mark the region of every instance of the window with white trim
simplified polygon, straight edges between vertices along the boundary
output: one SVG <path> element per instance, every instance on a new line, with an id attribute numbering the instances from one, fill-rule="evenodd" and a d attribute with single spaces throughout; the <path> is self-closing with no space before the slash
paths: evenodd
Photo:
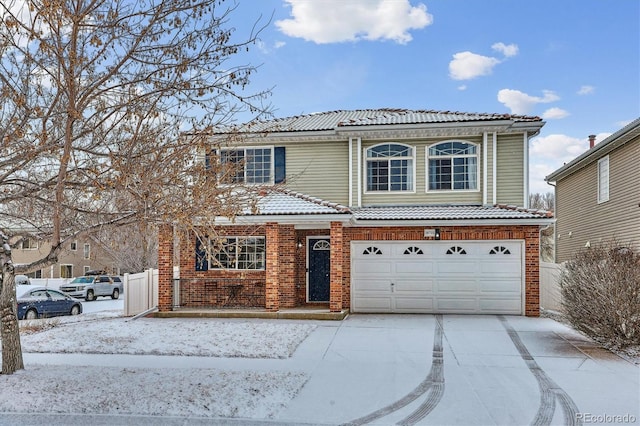
<path id="1" fill-rule="evenodd" d="M 38 244 L 37 240 L 30 238 L 26 238 L 22 240 L 21 245 L 21 249 L 24 250 L 35 250 L 38 248 Z"/>
<path id="2" fill-rule="evenodd" d="M 414 191 L 414 148 L 406 145 L 395 143 L 385 143 L 368 148 L 365 155 L 366 159 L 366 192 L 379 192 Z"/>
<path id="3" fill-rule="evenodd" d="M 274 158 L 273 151 L 273 147 L 256 147 L 254 148 L 222 149 L 220 152 L 220 162 L 222 166 L 222 173 L 226 175 L 224 180 L 229 183 L 266 184 L 273 183 L 273 162 Z"/>
<path id="4" fill-rule="evenodd" d="M 73 265 L 69 264 L 61 264 L 60 267 L 60 278 L 72 278 L 73 276 Z"/>
<path id="5" fill-rule="evenodd" d="M 479 150 L 477 145 L 469 142 L 454 140 L 439 143 L 426 148 L 428 174 L 427 172 L 427 191 L 437 191 L 478 190 L 478 184 L 479 169 L 478 165 Z"/>
<path id="6" fill-rule="evenodd" d="M 598 162 L 597 170 L 598 172 L 598 203 L 602 203 L 609 200 L 609 156 L 601 158 Z"/>
<path id="7" fill-rule="evenodd" d="M 84 259 L 90 259 L 90 245 L 89 243 L 85 243 L 84 245 L 83 252 Z"/>
<path id="8" fill-rule="evenodd" d="M 265 267 L 265 254 L 266 250 L 265 241 L 265 237 L 221 237 L 211 242 L 211 254 L 210 269 L 226 269 L 249 270 L 263 270 Z"/>

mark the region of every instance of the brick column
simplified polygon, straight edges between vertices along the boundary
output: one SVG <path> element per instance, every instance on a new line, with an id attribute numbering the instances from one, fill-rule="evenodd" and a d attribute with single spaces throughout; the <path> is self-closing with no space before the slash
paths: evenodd
<path id="1" fill-rule="evenodd" d="M 292 308 L 297 305 L 296 290 L 296 262 L 296 234 L 294 225 L 279 225 L 279 272 L 278 279 L 280 294 L 279 305 L 284 308 Z"/>
<path id="2" fill-rule="evenodd" d="M 279 252 L 280 232 L 278 223 L 266 223 L 266 276 L 265 299 L 265 307 L 267 311 L 275 312 L 279 310 Z"/>
<path id="3" fill-rule="evenodd" d="M 343 296 L 343 227 L 341 222 L 331 222 L 330 229 L 330 304 L 330 312 L 340 312 L 343 308 L 342 304 Z"/>
<path id="4" fill-rule="evenodd" d="M 525 315 L 531 317 L 540 317 L 540 292 L 539 269 L 539 264 L 540 260 L 539 255 L 539 230 L 537 226 L 528 226 L 525 232 Z"/>
<path id="5" fill-rule="evenodd" d="M 159 271 L 158 282 L 158 307 L 159 311 L 171 311 L 173 302 L 173 260 L 174 256 L 173 233 L 173 226 L 169 224 L 164 224 L 159 226 L 158 239 L 158 267 Z"/>

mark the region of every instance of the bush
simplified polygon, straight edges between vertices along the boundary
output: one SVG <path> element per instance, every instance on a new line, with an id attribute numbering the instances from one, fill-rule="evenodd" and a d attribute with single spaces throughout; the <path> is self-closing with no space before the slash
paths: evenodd
<path id="1" fill-rule="evenodd" d="M 567 263 L 560 276 L 560 282 L 563 308 L 567 319 L 574 328 L 584 333 L 595 340 L 615 349 L 640 344 L 640 254 L 634 253 L 617 242 L 612 242 L 583 250 Z"/>

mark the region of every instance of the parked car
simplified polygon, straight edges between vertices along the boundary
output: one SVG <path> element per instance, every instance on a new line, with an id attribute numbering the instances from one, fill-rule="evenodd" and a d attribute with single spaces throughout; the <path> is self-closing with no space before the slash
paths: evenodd
<path id="1" fill-rule="evenodd" d="M 113 299 L 118 299 L 123 290 L 123 284 L 122 280 L 119 276 L 99 275 L 87 275 L 78 277 L 69 283 L 59 286 L 60 290 L 71 297 L 92 301 L 101 296 L 109 296 Z"/>
<path id="2" fill-rule="evenodd" d="M 24 275 L 15 275 L 15 284 L 18 285 L 31 285 L 30 279 L 28 276 Z"/>
<path id="3" fill-rule="evenodd" d="M 32 319 L 68 315 L 77 315 L 82 313 L 82 305 L 80 301 L 62 293 L 59 291 L 42 287 L 38 287 L 28 291 L 18 298 L 17 303 L 17 316 L 19 320 L 24 319 Z"/>

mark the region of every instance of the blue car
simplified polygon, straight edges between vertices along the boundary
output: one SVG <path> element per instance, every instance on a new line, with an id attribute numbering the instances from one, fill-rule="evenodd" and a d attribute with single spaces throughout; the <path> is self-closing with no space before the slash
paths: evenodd
<path id="1" fill-rule="evenodd" d="M 64 294 L 60 291 L 42 287 L 38 287 L 30 290 L 18 298 L 17 303 L 17 316 L 19 320 L 26 319 L 33 319 L 58 316 L 67 315 L 77 315 L 82 313 L 82 305 L 80 301 Z"/>

